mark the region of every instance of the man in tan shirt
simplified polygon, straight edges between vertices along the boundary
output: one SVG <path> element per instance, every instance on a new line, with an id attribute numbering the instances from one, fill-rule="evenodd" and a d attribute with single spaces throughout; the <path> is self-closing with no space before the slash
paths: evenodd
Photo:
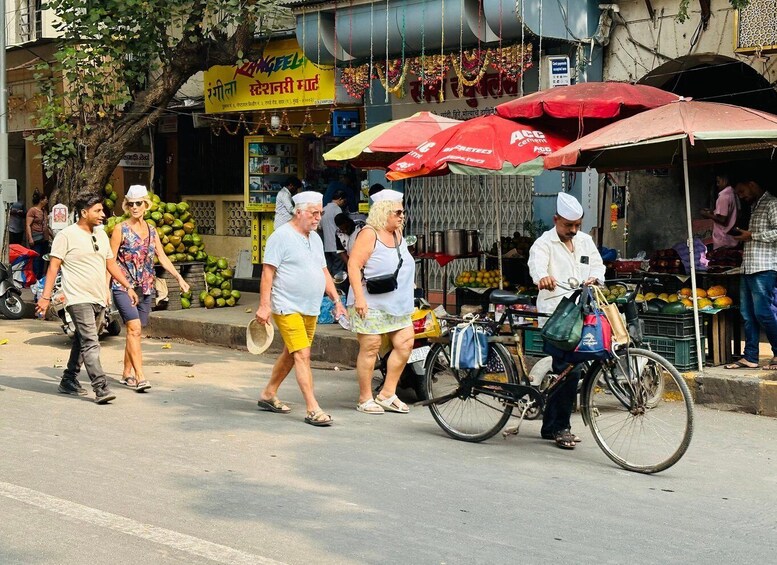
<path id="1" fill-rule="evenodd" d="M 36 308 L 37 312 L 44 312 L 49 308 L 53 286 L 61 266 L 62 270 L 62 286 L 67 304 L 66 308 L 74 323 L 76 330 L 67 367 L 59 385 L 59 391 L 64 394 L 77 395 L 86 395 L 77 378 L 83 362 L 95 393 L 95 402 L 102 405 L 116 398 L 108 389 L 105 371 L 101 368 L 97 323 L 107 306 L 109 293 L 106 277 L 106 270 L 126 289 L 133 305 L 137 303 L 137 296 L 115 261 L 107 235 L 101 227 L 105 216 L 102 205 L 102 196 L 95 193 L 84 193 L 77 196 L 75 206 L 79 221 L 58 233 L 52 244 L 50 263 L 44 288 Z"/>

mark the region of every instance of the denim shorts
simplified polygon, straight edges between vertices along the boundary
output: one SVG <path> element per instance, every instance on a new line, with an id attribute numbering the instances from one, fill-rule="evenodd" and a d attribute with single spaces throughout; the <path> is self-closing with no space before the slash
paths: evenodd
<path id="1" fill-rule="evenodd" d="M 132 320 L 140 320 L 142 328 L 147 325 L 152 306 L 153 294 L 141 295 L 141 287 L 136 287 L 135 291 L 138 296 L 138 301 L 137 305 L 133 306 L 127 292 L 123 290 L 112 289 L 113 300 L 125 324 Z"/>

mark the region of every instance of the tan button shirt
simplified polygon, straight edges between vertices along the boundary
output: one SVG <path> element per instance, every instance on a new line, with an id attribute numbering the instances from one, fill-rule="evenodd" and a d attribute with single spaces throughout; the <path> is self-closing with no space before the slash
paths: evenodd
<path id="1" fill-rule="evenodd" d="M 84 303 L 106 305 L 106 298 L 108 290 L 106 275 L 106 260 L 113 258 L 109 240 L 103 228 L 99 227 L 91 234 L 74 224 L 57 233 L 52 244 L 51 255 L 62 260 L 62 287 L 68 305 Z"/>

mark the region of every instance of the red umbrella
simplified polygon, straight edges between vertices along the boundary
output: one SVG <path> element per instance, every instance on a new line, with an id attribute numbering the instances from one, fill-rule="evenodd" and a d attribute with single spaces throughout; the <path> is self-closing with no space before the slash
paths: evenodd
<path id="1" fill-rule="evenodd" d="M 450 172 L 473 175 L 492 174 L 512 174 L 535 175 L 543 171 L 542 157 L 568 144 L 569 140 L 556 134 L 545 133 L 533 127 L 492 115 L 472 119 L 454 126 L 435 135 L 389 166 L 388 180 L 395 180 Z"/>
<path id="2" fill-rule="evenodd" d="M 649 86 L 615 82 L 589 82 L 539 91 L 496 106 L 496 113 L 505 118 L 521 120 L 537 120 L 547 124 L 552 120 L 557 127 L 570 130 L 576 129 L 579 135 L 585 130 L 591 132 L 610 122 L 676 101 L 680 98 L 678 95 Z M 556 120 L 575 120 L 567 125 L 556 124 Z"/>

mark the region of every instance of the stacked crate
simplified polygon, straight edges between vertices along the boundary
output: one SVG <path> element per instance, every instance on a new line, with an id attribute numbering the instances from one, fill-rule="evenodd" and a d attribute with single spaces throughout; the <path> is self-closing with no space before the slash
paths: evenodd
<path id="1" fill-rule="evenodd" d="M 202 307 L 199 299 L 199 295 L 205 288 L 205 280 L 204 263 L 200 262 L 183 262 L 174 264 L 176 268 L 183 278 L 190 285 L 191 299 L 191 308 Z M 178 310 L 182 309 L 180 298 L 181 292 L 180 286 L 176 278 L 161 267 L 157 266 L 157 277 L 165 280 L 168 290 L 168 300 L 159 303 L 156 309 L 173 310 Z"/>
<path id="2" fill-rule="evenodd" d="M 699 353 L 696 347 L 693 312 L 681 314 L 640 313 L 640 318 L 644 324 L 644 340 L 650 345 L 650 349 L 663 356 L 681 371 L 695 370 L 698 366 Z M 702 348 L 701 355 L 704 356 L 704 329 L 702 326 Z"/>

